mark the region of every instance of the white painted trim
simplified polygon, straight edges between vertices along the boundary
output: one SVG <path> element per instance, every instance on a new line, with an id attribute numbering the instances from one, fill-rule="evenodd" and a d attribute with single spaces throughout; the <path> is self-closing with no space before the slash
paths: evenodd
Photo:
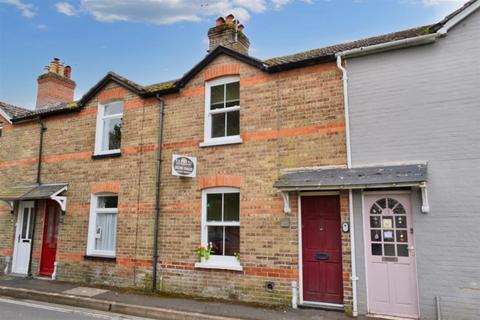
<path id="1" fill-rule="evenodd" d="M 364 246 L 364 263 L 365 271 L 366 293 L 366 301 L 367 313 L 371 312 L 370 311 L 369 303 L 368 299 L 369 295 L 368 276 L 368 263 L 367 250 L 369 250 L 368 244 L 366 236 L 365 214 L 364 210 L 365 200 L 365 193 L 363 189 L 361 192 L 361 210 L 362 226 L 362 230 Z"/>
<path id="2" fill-rule="evenodd" d="M 240 76 L 227 76 L 205 82 L 204 124 L 204 141 L 198 146 L 203 147 L 228 144 L 242 143 L 243 142 L 240 135 L 233 136 L 229 136 L 213 138 L 211 136 L 211 117 L 210 102 L 211 96 L 210 98 L 211 87 L 223 84 L 233 83 L 236 82 L 240 82 Z M 234 106 L 234 107 L 223 109 L 220 111 L 216 111 L 213 113 L 220 113 L 227 112 L 227 110 L 233 111 L 236 110 L 240 110 L 240 106 Z"/>
<path id="3" fill-rule="evenodd" d="M 212 255 L 209 260 L 205 262 L 201 262 L 195 263 L 195 268 L 206 269 L 213 269 L 228 270 L 239 271 L 243 271 L 243 268 L 237 260 L 236 263 L 228 263 L 220 262 L 222 263 L 211 261 L 210 260 L 212 259 Z"/>
<path id="4" fill-rule="evenodd" d="M 293 187 L 289 188 L 279 187 L 278 189 L 282 191 L 298 191 L 302 192 L 305 191 L 314 191 L 318 190 L 319 191 L 323 190 L 327 191 L 336 190 L 355 190 L 362 189 L 385 188 L 391 188 L 414 187 L 419 187 L 422 182 L 414 182 L 410 183 L 401 183 L 379 184 L 357 185 L 347 185 L 325 186 L 305 186 Z"/>
<path id="5" fill-rule="evenodd" d="M 301 196 L 323 196 L 334 195 L 338 195 L 341 194 L 337 191 L 301 191 Z"/>
<path id="6" fill-rule="evenodd" d="M 367 195 L 384 194 L 410 194 L 413 192 L 410 190 L 385 190 L 381 191 L 363 191 L 363 194 Z"/>
<path id="7" fill-rule="evenodd" d="M 211 188 L 207 188 L 202 190 L 202 202 L 201 225 L 201 246 L 208 246 L 208 225 L 235 226 L 241 227 L 240 221 L 241 219 L 241 210 L 239 213 L 239 221 L 226 221 L 219 223 L 211 222 L 207 223 L 207 212 L 206 208 L 207 202 L 207 194 L 216 193 L 240 193 L 240 189 L 232 187 L 215 187 Z M 204 263 L 198 263 L 198 268 L 224 269 L 233 270 L 243 270 L 239 262 L 235 256 L 222 256 L 210 255 L 209 260 Z M 194 265 L 197 267 L 197 264 Z"/>
<path id="8" fill-rule="evenodd" d="M 339 56 L 346 58 L 349 58 L 367 55 L 391 50 L 404 48 L 426 44 L 434 43 L 439 35 L 436 33 L 432 33 L 434 34 L 430 34 L 404 39 L 383 43 L 374 45 L 361 47 L 353 49 L 340 52 L 336 54 L 337 58 Z"/>
<path id="9" fill-rule="evenodd" d="M 438 34 L 444 35 L 452 28 L 462 21 L 475 11 L 480 8 L 480 1 L 477 1 L 472 4 L 467 8 L 463 10 L 460 14 L 458 14 L 447 22 L 442 28 L 437 31 Z"/>
<path id="10" fill-rule="evenodd" d="M 97 193 L 95 194 L 91 194 L 90 206 L 89 221 L 88 235 L 87 244 L 87 255 L 90 256 L 113 258 L 116 256 L 117 233 L 118 229 L 118 203 L 116 209 L 101 210 L 96 208 L 97 202 L 98 197 L 105 196 L 114 195 L 118 197 L 118 194 L 114 193 Z M 115 249 L 112 251 L 99 250 L 95 250 L 95 240 L 96 222 L 97 212 L 106 212 L 111 213 L 115 212 L 117 215 L 117 222 L 115 228 L 116 235 L 115 240 Z"/>
<path id="11" fill-rule="evenodd" d="M 102 150 L 104 125 L 103 120 L 106 119 L 119 118 L 123 119 L 124 115 L 124 105 L 123 100 L 114 100 L 104 103 L 98 103 L 97 110 L 96 128 L 95 141 L 94 155 L 105 155 L 119 153 L 122 151 L 120 149 L 110 150 Z M 122 102 L 122 113 L 108 116 L 104 116 L 105 108 L 108 104 L 114 103 L 115 102 Z"/>
<path id="12" fill-rule="evenodd" d="M 215 138 L 205 139 L 206 140 L 198 145 L 201 147 L 205 147 L 223 145 L 235 144 L 239 144 L 243 143 L 243 141 L 239 134 L 235 136 L 231 136 Z"/>
<path id="13" fill-rule="evenodd" d="M 430 211 L 429 203 L 428 198 L 428 187 L 426 182 L 420 184 L 421 194 L 422 205 L 421 208 L 422 213 L 429 213 Z"/>
<path id="14" fill-rule="evenodd" d="M 1 107 L 0 110 L 0 115 L 4 118 L 5 118 L 8 123 L 11 124 L 12 124 L 11 117 L 9 116 L 8 115 Z"/>
<path id="15" fill-rule="evenodd" d="M 67 201 L 67 197 L 65 196 L 59 196 L 59 194 L 67 190 L 69 186 L 65 186 L 65 187 L 56 192 L 50 196 L 51 199 L 55 201 L 59 204 L 62 211 L 65 212 L 66 210 Z"/>
<path id="16" fill-rule="evenodd" d="M 291 214 L 290 199 L 289 192 L 287 191 L 283 191 L 285 192 L 281 192 L 282 197 L 284 204 L 284 213 L 287 215 Z"/>

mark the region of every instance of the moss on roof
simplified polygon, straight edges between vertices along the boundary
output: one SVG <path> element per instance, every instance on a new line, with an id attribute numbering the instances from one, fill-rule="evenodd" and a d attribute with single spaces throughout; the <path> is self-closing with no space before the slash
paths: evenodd
<path id="1" fill-rule="evenodd" d="M 170 89 L 174 87 L 178 80 L 170 80 L 172 81 L 168 81 L 151 85 L 147 86 L 146 86 L 143 88 L 145 92 L 153 92 L 165 90 Z"/>

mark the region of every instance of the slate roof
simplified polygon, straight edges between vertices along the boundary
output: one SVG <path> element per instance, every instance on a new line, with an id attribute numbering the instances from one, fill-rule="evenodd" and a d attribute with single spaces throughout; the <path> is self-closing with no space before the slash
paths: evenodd
<path id="1" fill-rule="evenodd" d="M 27 114 L 31 112 L 32 111 L 22 108 L 3 102 L 0 101 L 0 107 L 10 118 L 19 117 L 20 117 Z"/>
<path id="2" fill-rule="evenodd" d="M 79 101 L 70 103 L 59 103 L 35 110 L 29 110 L 0 102 L 0 108 L 6 112 L 11 118 L 12 122 L 27 120 L 67 112 L 77 111 L 109 81 L 114 81 L 140 95 L 145 97 L 176 92 L 189 80 L 207 64 L 220 54 L 225 54 L 256 67 L 266 72 L 277 72 L 303 66 L 335 60 L 335 54 L 343 51 L 401 40 L 434 33 L 460 13 L 479 0 L 471 0 L 437 23 L 367 38 L 350 42 L 342 43 L 289 55 L 262 60 L 251 57 L 220 46 L 210 53 L 181 78 L 145 86 L 140 85 L 111 71 L 86 93 Z"/>
<path id="3" fill-rule="evenodd" d="M 52 195 L 69 185 L 65 183 L 60 183 L 58 184 L 50 184 L 30 185 L 26 185 L 16 186 L 5 189 L 0 192 L 0 199 L 8 201 L 19 200 L 26 200 L 49 199 Z"/>
<path id="4" fill-rule="evenodd" d="M 345 43 L 338 44 L 321 48 L 306 51 L 290 55 L 268 59 L 263 61 L 269 66 L 273 66 L 312 59 L 324 56 L 332 56 L 339 52 L 373 45 L 411 38 L 432 33 L 434 32 L 431 25 L 428 25 L 420 27 L 414 28 L 401 31 L 354 41 Z"/>
<path id="5" fill-rule="evenodd" d="M 405 185 L 427 181 L 427 164 L 414 164 L 410 165 L 380 166 L 378 167 L 342 168 L 308 169 L 297 170 L 285 173 L 274 183 L 274 187 L 281 189 L 328 189 L 341 187 L 362 188 L 367 186 L 386 185 Z"/>

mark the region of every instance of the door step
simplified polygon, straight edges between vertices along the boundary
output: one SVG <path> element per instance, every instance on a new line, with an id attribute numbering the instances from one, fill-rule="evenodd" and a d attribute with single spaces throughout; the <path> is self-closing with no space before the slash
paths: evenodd
<path id="1" fill-rule="evenodd" d="M 303 303 L 299 305 L 300 307 L 311 308 L 321 309 L 328 310 L 344 311 L 344 305 L 342 304 L 320 303 L 322 302 L 306 302 L 304 301 Z"/>
<path id="2" fill-rule="evenodd" d="M 416 317 L 404 317 L 387 315 L 379 314 L 374 314 L 368 313 L 366 316 L 368 317 L 381 319 L 392 320 L 410 320 L 419 319 Z"/>

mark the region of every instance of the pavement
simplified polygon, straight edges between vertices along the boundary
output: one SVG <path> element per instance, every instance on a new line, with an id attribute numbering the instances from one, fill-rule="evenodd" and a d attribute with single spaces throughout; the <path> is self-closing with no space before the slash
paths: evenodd
<path id="1" fill-rule="evenodd" d="M 146 318 L 168 320 L 185 320 L 189 319 L 210 320 L 332 320 L 342 320 L 351 319 L 342 312 L 303 308 L 296 309 L 286 308 L 271 308 L 216 301 L 210 301 L 171 297 L 145 295 L 140 292 L 133 293 L 113 288 L 95 288 L 76 283 L 71 283 L 40 279 L 11 276 L 0 276 L 0 296 L 6 296 L 22 300 L 32 300 L 84 308 Z M 363 316 L 356 319 L 368 319 Z"/>

